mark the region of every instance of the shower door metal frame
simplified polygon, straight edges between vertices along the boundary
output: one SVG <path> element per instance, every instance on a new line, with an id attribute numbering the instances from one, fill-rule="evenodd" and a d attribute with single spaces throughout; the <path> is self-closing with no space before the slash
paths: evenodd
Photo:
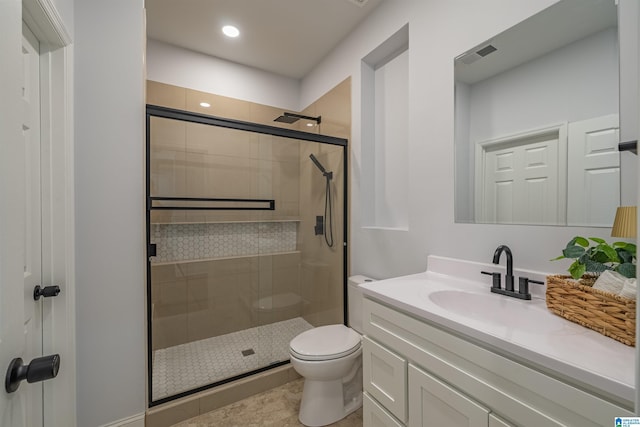
<path id="1" fill-rule="evenodd" d="M 206 390 L 290 363 L 289 360 L 271 364 L 261 368 L 203 386 L 182 392 L 157 400 L 153 400 L 152 389 L 153 356 L 151 304 L 151 264 L 150 257 L 155 255 L 155 245 L 151 243 L 151 211 L 160 207 L 153 207 L 153 201 L 161 198 L 151 196 L 150 191 L 151 181 L 150 168 L 151 164 L 150 157 L 151 139 L 150 135 L 151 121 L 152 117 L 164 118 L 270 135 L 305 141 L 339 146 L 343 147 L 343 171 L 344 175 L 343 184 L 343 323 L 347 325 L 348 317 L 347 270 L 348 252 L 348 139 L 306 132 L 260 124 L 218 117 L 159 106 L 146 104 L 146 238 L 147 326 L 147 372 L 148 404 L 149 408 Z M 240 208 L 236 210 L 273 210 L 273 200 L 259 200 L 261 202 L 272 202 L 269 208 Z M 179 198 L 185 201 L 214 201 L 217 199 L 197 199 Z M 194 209 L 186 207 L 174 207 L 170 209 Z M 219 209 L 231 210 L 226 208 L 207 207 L 212 210 Z M 249 200 L 254 202 L 258 200 Z"/>

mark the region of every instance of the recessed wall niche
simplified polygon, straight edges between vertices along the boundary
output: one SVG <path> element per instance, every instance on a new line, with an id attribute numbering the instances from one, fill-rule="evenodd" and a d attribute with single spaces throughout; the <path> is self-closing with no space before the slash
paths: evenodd
<path id="1" fill-rule="evenodd" d="M 369 228 L 379 228 L 395 230 L 408 230 L 408 195 L 406 190 L 408 185 L 408 151 L 409 37 L 408 23 L 361 60 L 362 104 L 362 200 L 363 226 Z"/>

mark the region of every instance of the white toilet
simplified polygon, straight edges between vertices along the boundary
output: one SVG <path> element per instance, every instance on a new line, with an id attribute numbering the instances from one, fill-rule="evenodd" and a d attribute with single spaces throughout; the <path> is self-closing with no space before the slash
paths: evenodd
<path id="1" fill-rule="evenodd" d="M 299 419 L 302 424 L 312 427 L 328 425 L 345 417 L 362 406 L 362 355 L 361 343 L 362 323 L 362 292 L 358 285 L 373 280 L 363 276 L 349 277 L 348 287 L 349 321 L 351 328 L 339 324 L 317 327 L 302 333 L 294 338 L 290 343 L 290 359 L 294 368 L 305 380 L 299 415 Z"/>

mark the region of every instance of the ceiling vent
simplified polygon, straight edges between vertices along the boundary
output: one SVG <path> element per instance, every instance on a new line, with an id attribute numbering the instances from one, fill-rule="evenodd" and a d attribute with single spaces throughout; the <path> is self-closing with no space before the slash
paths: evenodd
<path id="1" fill-rule="evenodd" d="M 360 7 L 362 7 L 370 0 L 350 0 L 348 1 Z"/>
<path id="2" fill-rule="evenodd" d="M 487 46 L 475 52 L 482 57 L 484 57 L 497 50 L 494 46 L 490 45 L 487 45 Z"/>
<path id="3" fill-rule="evenodd" d="M 489 44 L 489 45 L 475 51 L 468 52 L 455 59 L 467 65 L 471 64 L 476 61 L 498 50 L 494 46 Z"/>

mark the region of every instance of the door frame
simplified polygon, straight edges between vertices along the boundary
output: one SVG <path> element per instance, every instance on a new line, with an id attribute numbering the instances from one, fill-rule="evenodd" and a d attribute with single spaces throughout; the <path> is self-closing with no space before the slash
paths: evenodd
<path id="1" fill-rule="evenodd" d="M 75 268 L 74 163 L 73 116 L 73 51 L 71 37 L 52 0 L 22 0 L 22 18 L 41 43 L 40 63 L 41 99 L 41 171 L 42 193 L 42 279 L 44 285 L 58 284 L 63 291 L 57 297 L 43 303 L 43 354 L 59 353 L 62 358 L 58 377 L 54 380 L 44 382 L 44 427 L 64 426 L 76 426 L 76 368 L 75 345 Z"/>

